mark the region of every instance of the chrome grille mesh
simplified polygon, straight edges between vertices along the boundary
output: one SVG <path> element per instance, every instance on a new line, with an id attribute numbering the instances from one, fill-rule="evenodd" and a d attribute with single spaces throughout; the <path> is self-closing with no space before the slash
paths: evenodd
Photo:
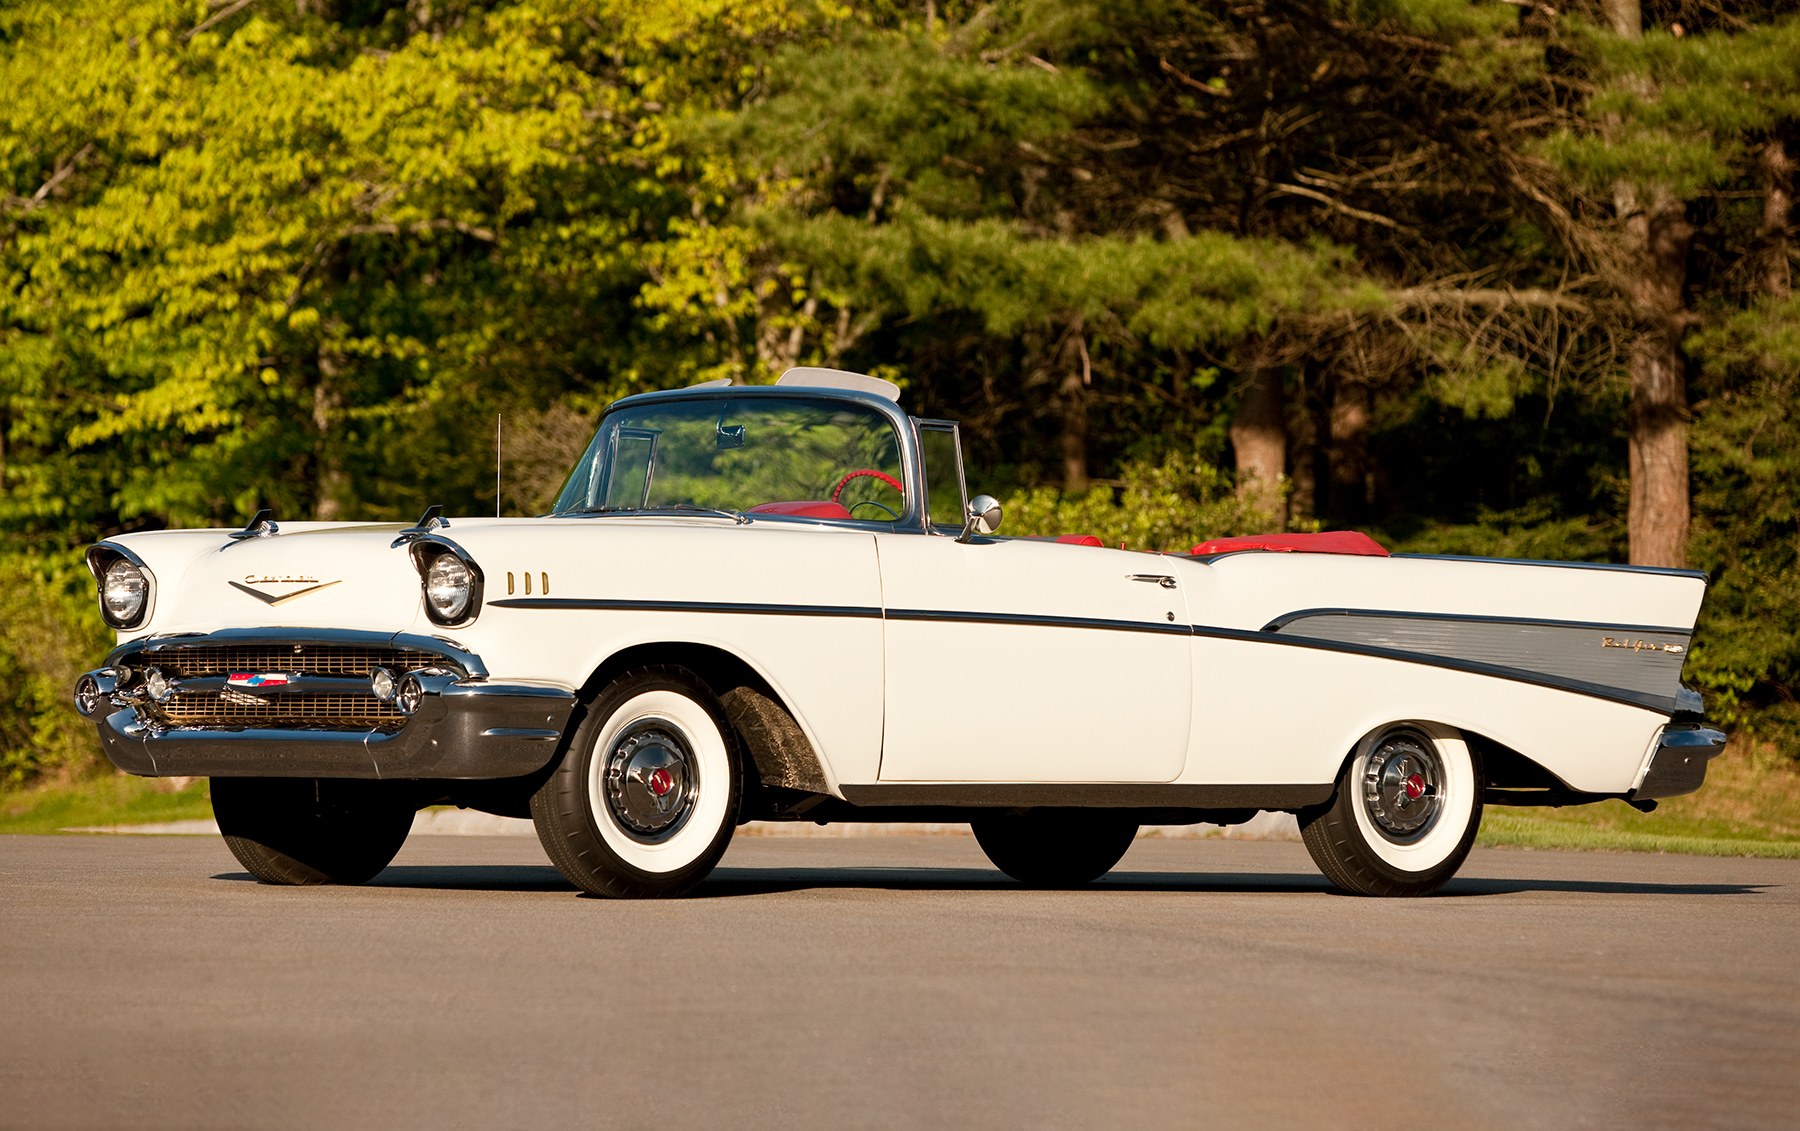
<path id="1" fill-rule="evenodd" d="M 442 658 L 419 650 L 318 644 L 276 645 L 167 648 L 143 655 L 137 662 L 142 666 L 158 666 L 173 678 L 229 674 L 235 672 L 275 672 L 368 677 L 379 667 L 386 667 L 398 674 L 443 663 Z"/>
<path id="2" fill-rule="evenodd" d="M 265 705 L 231 702 L 212 692 L 182 692 L 165 704 L 153 705 L 153 709 L 167 724 L 179 726 L 229 725 L 294 726 L 338 726 L 371 727 L 400 724 L 405 718 L 389 703 L 383 703 L 371 694 L 360 696 L 288 696 L 272 699 Z"/>
<path id="3" fill-rule="evenodd" d="M 228 677 L 235 673 L 279 673 L 365 679 L 382 666 L 399 677 L 410 671 L 447 666 L 443 657 L 428 652 L 408 649 L 304 643 L 163 648 L 136 657 L 134 667 L 157 667 L 175 681 L 200 677 Z M 180 691 L 164 704 L 146 703 L 148 710 L 164 724 L 176 726 L 357 727 L 398 727 L 405 719 L 392 703 L 382 703 L 372 692 L 319 694 L 259 694 L 207 689 Z"/>

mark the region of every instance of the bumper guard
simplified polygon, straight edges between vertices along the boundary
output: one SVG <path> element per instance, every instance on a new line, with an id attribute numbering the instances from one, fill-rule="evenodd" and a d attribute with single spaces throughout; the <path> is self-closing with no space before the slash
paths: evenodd
<path id="1" fill-rule="evenodd" d="M 1690 724 L 1673 724 L 1663 729 L 1640 782 L 1627 796 L 1628 800 L 1645 800 L 1678 796 L 1694 792 L 1703 784 L 1708 763 L 1725 749 L 1726 737 L 1721 731 Z"/>

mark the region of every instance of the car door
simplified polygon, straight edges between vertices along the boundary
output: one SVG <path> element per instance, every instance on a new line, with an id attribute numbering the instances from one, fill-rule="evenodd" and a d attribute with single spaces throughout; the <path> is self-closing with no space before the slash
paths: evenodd
<path id="1" fill-rule="evenodd" d="M 1189 737 L 1191 648 L 1185 604 L 1172 572 L 1158 556 L 1034 540 L 980 538 L 965 544 L 943 535 L 898 533 L 877 535 L 885 618 L 885 719 L 880 779 L 901 781 L 1158 782 L 1174 779 L 1182 769 Z"/>

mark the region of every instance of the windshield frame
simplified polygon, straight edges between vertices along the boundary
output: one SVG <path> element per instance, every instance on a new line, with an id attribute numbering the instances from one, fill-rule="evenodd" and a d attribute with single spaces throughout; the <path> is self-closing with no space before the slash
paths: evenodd
<path id="1" fill-rule="evenodd" d="M 577 476 L 585 472 L 591 481 L 600 473 L 600 461 L 609 457 L 603 441 L 608 431 L 610 418 L 617 412 L 672 402 L 725 401 L 761 398 L 853 404 L 860 408 L 876 410 L 893 430 L 900 457 L 904 507 L 898 519 L 891 521 L 825 518 L 770 514 L 744 514 L 741 520 L 817 524 L 881 531 L 927 532 L 922 463 L 913 419 L 886 397 L 855 390 L 816 387 L 762 386 L 716 386 L 641 393 L 612 403 L 601 417 L 594 435 L 557 494 L 559 502 Z M 689 517 L 709 512 L 652 507 L 598 511 L 580 508 L 552 510 L 547 517 L 570 518 L 649 515 Z M 612 472 L 610 458 L 604 471 L 610 476 Z"/>

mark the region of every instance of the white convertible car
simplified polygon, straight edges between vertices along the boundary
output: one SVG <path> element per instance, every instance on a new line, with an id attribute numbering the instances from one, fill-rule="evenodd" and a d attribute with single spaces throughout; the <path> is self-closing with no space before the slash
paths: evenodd
<path id="1" fill-rule="evenodd" d="M 443 803 L 532 818 L 551 861 L 580 890 L 627 898 L 681 894 L 703 880 L 742 821 L 966 821 L 998 868 L 1027 884 L 1078 885 L 1107 873 L 1143 823 L 1240 823 L 1262 809 L 1297 813 L 1307 847 L 1331 884 L 1356 894 L 1415 895 L 1438 889 L 1466 859 L 1485 804 L 1564 805 L 1617 797 L 1640 808 L 1697 788 L 1725 737 L 1700 725 L 1701 699 L 1679 681 L 1706 578 L 1677 570 L 1392 554 L 1355 533 L 1224 539 L 1181 553 L 1126 552 L 1085 537 L 1001 538 L 995 501 L 966 495 L 957 424 L 907 416 L 889 382 L 812 368 L 765 387 L 706 386 L 634 396 L 614 404 L 546 517 L 443 519 L 434 506 L 416 525 L 253 521 L 242 530 L 161 531 L 110 538 L 88 552 L 102 611 L 121 643 L 74 691 L 113 763 L 136 775 L 210 775 L 216 816 L 233 854 L 269 883 L 364 882 L 394 858 L 419 807 Z"/>

